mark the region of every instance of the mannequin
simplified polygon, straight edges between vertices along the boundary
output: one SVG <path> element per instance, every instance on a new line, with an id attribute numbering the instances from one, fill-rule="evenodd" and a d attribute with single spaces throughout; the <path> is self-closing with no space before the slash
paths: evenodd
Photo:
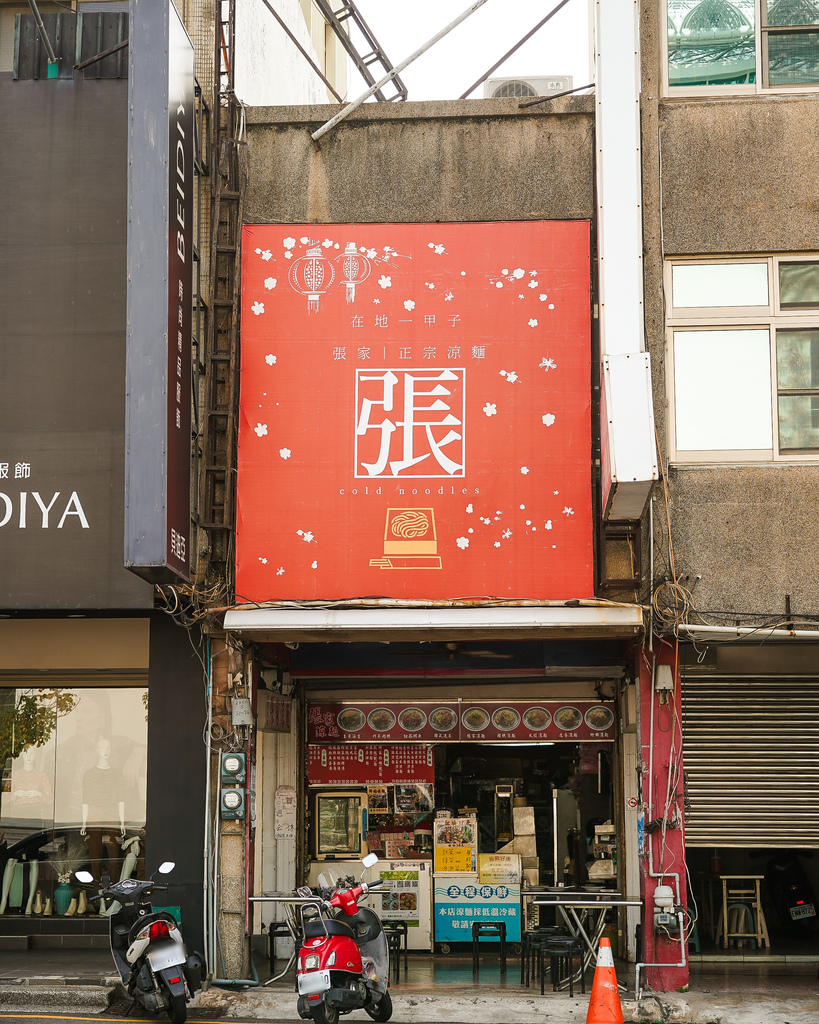
<path id="1" fill-rule="evenodd" d="M 108 874 L 116 878 L 119 868 L 119 845 L 125 837 L 125 804 L 124 799 L 125 783 L 121 772 L 111 766 L 111 742 L 106 738 L 101 738 L 97 744 L 97 764 L 84 773 L 82 783 L 82 823 L 80 834 L 85 837 L 91 859 L 98 867 L 105 846 Z M 115 836 L 118 828 L 119 837 Z"/>
<path id="2" fill-rule="evenodd" d="M 47 775 L 35 767 L 36 749 L 34 745 L 28 745 L 16 760 L 11 776 L 10 792 L 3 805 L 10 818 L 42 828 L 51 812 L 52 796 L 51 784 Z M 34 908 L 39 878 L 39 852 L 35 850 L 33 858 L 24 852 L 6 862 L 0 892 L 0 914 L 5 913 L 15 868 L 21 860 L 28 863 L 28 898 L 24 912 L 27 916 L 37 912 Z"/>

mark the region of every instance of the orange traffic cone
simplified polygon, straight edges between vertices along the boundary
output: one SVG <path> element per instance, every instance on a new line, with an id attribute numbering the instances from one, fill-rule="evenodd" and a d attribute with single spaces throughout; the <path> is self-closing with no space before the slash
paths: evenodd
<path id="1" fill-rule="evenodd" d="M 596 968 L 594 975 L 589 1008 L 587 1016 L 587 1024 L 623 1024 L 623 1016 L 609 938 L 601 938 Z"/>

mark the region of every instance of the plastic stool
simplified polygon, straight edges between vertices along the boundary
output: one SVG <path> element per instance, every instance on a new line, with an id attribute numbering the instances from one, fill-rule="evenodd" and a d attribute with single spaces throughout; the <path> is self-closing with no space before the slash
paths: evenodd
<path id="1" fill-rule="evenodd" d="M 400 932 L 396 930 L 391 930 L 383 929 L 388 942 L 390 957 L 390 965 L 393 971 L 395 983 L 398 983 L 400 976 L 400 967 L 401 945 L 402 940 Z"/>
<path id="2" fill-rule="evenodd" d="M 701 949 L 697 922 L 695 921 L 690 935 L 688 941 L 689 946 L 692 946 L 697 954 L 701 954 Z"/>
<path id="3" fill-rule="evenodd" d="M 549 956 L 551 964 L 552 990 L 558 991 L 560 983 L 568 978 L 569 984 L 569 994 L 573 999 L 573 960 L 576 954 L 580 962 L 580 970 L 581 992 L 585 995 L 585 977 L 582 945 L 578 939 L 570 938 L 549 937 L 542 943 L 540 957 Z M 544 966 L 541 960 L 541 994 L 544 995 Z"/>
<path id="4" fill-rule="evenodd" d="M 565 928 L 557 926 L 545 926 L 523 934 L 522 939 L 521 964 L 521 984 L 528 988 L 530 984 L 530 978 L 536 978 L 541 964 L 540 947 L 549 937 L 568 937 L 568 933 Z"/>
<path id="5" fill-rule="evenodd" d="M 405 978 L 408 970 L 408 926 L 406 921 L 388 921 L 383 923 L 383 928 L 386 933 L 397 933 L 402 940 L 403 944 Z M 400 959 L 400 952 L 401 946 L 399 943 L 397 957 Z"/>
<path id="6" fill-rule="evenodd" d="M 500 972 L 503 977 L 506 973 L 506 923 L 500 922 L 472 922 L 472 946 L 473 974 L 478 973 L 480 964 L 480 937 L 498 936 L 500 941 Z"/>

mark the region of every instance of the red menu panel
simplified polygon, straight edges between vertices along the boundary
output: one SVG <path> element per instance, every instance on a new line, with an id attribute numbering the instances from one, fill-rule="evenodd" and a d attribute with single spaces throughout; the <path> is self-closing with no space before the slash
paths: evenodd
<path id="1" fill-rule="evenodd" d="M 434 783 L 434 764 L 432 747 L 425 745 L 416 746 L 352 745 L 307 745 L 307 777 L 309 785 L 356 785 Z"/>
<path id="2" fill-rule="evenodd" d="M 613 704 L 588 701 L 506 702 L 425 701 L 413 703 L 383 703 L 361 702 L 308 704 L 308 741 L 339 743 L 443 742 L 470 741 L 517 742 L 550 741 L 580 742 L 613 740 L 615 735 L 615 717 Z"/>

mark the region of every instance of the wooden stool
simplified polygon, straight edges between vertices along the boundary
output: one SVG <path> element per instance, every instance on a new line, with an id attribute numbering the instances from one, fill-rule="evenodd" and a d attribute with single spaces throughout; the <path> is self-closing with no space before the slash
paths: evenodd
<path id="1" fill-rule="evenodd" d="M 731 939 L 754 939 L 758 949 L 764 944 L 770 949 L 770 943 L 761 900 L 760 888 L 763 875 L 720 875 L 722 886 L 722 907 L 717 932 L 717 942 L 721 932 L 723 948 L 727 949 Z M 745 904 L 750 909 L 754 930 L 745 932 L 732 932 L 729 911 L 729 905 Z"/>

